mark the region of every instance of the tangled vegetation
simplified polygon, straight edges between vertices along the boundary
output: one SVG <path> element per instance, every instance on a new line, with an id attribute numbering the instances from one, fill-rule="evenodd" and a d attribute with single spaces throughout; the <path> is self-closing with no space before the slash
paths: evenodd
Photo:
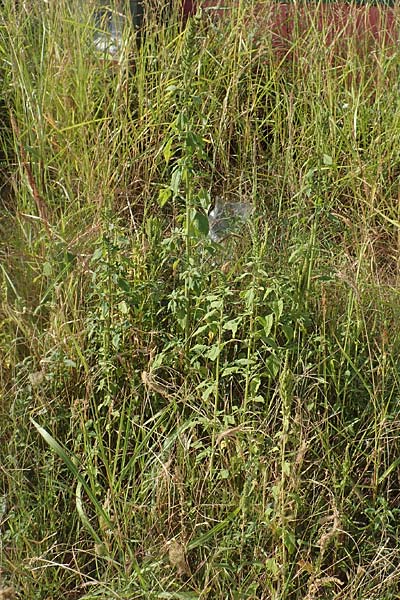
<path id="1" fill-rule="evenodd" d="M 65 0 L 43 3 L 5 0 L 0 31 L 2 117 L 0 233 L 0 598 L 32 599 L 321 600 L 395 600 L 400 586 L 399 371 L 400 132 L 399 51 L 380 43 L 360 50 L 349 39 L 336 57 L 317 28 L 294 40 L 287 55 L 273 49 L 268 29 L 260 33 L 245 4 L 217 24 L 205 16 L 191 19 L 183 30 L 174 16 L 161 22 L 149 13 L 140 39 L 127 27 L 119 60 L 109 61 L 94 47 L 93 7 Z M 252 219 L 218 244 L 208 237 L 207 208 L 216 198 L 253 205 Z"/>

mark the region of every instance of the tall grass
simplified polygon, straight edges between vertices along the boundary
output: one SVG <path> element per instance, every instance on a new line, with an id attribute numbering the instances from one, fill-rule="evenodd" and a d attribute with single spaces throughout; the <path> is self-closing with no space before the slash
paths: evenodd
<path id="1" fill-rule="evenodd" d="M 399 588 L 399 310 L 398 306 L 400 101 L 398 91 L 399 53 L 379 44 L 360 54 L 351 40 L 337 57 L 314 26 L 307 36 L 295 37 L 287 57 L 273 50 L 268 29 L 261 35 L 244 2 L 226 20 L 192 19 L 184 30 L 174 16 L 161 22 L 149 11 L 140 45 L 129 27 L 119 61 L 105 59 L 94 47 L 93 7 L 70 2 L 16 3 L 6 0 L 1 24 L 2 114 L 7 126 L 2 130 L 1 285 L 0 321 L 1 575 L 0 597 L 36 598 L 291 599 L 395 599 Z M 206 209 L 216 197 L 253 204 L 253 218 L 218 245 L 207 237 Z"/>

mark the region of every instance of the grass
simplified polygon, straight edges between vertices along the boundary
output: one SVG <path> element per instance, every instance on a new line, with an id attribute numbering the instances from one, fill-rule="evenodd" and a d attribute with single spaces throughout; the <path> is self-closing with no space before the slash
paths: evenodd
<path id="1" fill-rule="evenodd" d="M 183 31 L 174 19 L 161 23 L 149 14 L 140 46 L 130 30 L 118 64 L 111 64 L 94 50 L 91 10 L 65 1 L 42 4 L 5 1 L 1 28 L 2 194 L 0 218 L 0 362 L 1 576 L 0 597 L 88 599 L 291 599 L 392 600 L 399 597 L 399 268 L 399 186 L 400 102 L 398 92 L 399 53 L 381 43 L 359 52 L 351 39 L 336 57 L 316 29 L 294 39 L 286 59 L 272 50 L 269 33 L 254 36 L 257 25 L 242 4 L 228 21 L 191 20 Z M 218 245 L 207 238 L 206 209 L 215 196 L 254 205 L 253 219 Z"/>

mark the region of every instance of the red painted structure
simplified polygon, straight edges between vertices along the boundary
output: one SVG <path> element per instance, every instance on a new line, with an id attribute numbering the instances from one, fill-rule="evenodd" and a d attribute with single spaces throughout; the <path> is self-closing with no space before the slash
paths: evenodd
<path id="1" fill-rule="evenodd" d="M 292 3 L 274 2 L 265 4 L 255 3 L 251 10 L 256 16 L 258 32 L 265 31 L 271 33 L 273 46 L 285 50 L 290 46 L 295 33 L 297 38 L 307 31 L 311 25 L 324 32 L 326 45 L 332 44 L 336 47 L 340 47 L 347 40 L 352 40 L 364 45 L 369 42 L 390 45 L 398 45 L 400 37 L 400 8 L 383 5 L 373 5 L 338 2 L 325 3 L 321 2 Z M 197 6 L 201 6 L 208 14 L 220 17 L 229 15 L 230 7 L 234 6 L 234 0 L 188 0 L 183 0 L 183 12 L 186 17 L 195 13 Z"/>

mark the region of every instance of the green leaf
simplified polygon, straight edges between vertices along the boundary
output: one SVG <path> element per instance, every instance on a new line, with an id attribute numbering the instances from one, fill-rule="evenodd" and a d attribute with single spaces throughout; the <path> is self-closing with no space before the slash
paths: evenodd
<path id="1" fill-rule="evenodd" d="M 236 337 L 237 330 L 242 320 L 242 317 L 237 317 L 237 318 L 227 321 L 223 326 L 223 330 L 228 330 L 232 332 L 232 338 Z"/>
<path id="2" fill-rule="evenodd" d="M 323 154 L 323 164 L 326 166 L 331 166 L 333 165 L 333 161 L 331 156 L 326 154 Z"/>
<path id="3" fill-rule="evenodd" d="M 258 318 L 257 316 L 257 321 L 260 323 L 263 328 L 263 332 L 262 332 L 265 337 L 269 337 L 273 324 L 274 320 L 274 316 L 273 314 L 269 314 L 264 317 L 259 316 Z"/>
<path id="4" fill-rule="evenodd" d="M 118 350 L 120 346 L 120 335 L 119 333 L 115 333 L 112 337 L 112 344 L 115 350 Z"/>
<path id="5" fill-rule="evenodd" d="M 242 371 L 242 368 L 237 365 L 232 365 L 234 366 L 225 367 L 221 372 L 221 377 L 227 377 L 232 374 Z"/>
<path id="6" fill-rule="evenodd" d="M 292 326 L 288 324 L 282 324 L 281 326 L 286 338 L 287 342 L 291 342 L 293 340 L 294 336 L 294 331 Z"/>
<path id="7" fill-rule="evenodd" d="M 279 321 L 280 317 L 282 316 L 283 310 L 283 301 L 284 300 L 280 299 L 275 302 L 274 302 L 272 307 L 277 321 Z"/>
<path id="8" fill-rule="evenodd" d="M 278 358 L 274 355 L 273 354 L 267 358 L 264 363 L 265 371 L 270 377 L 275 378 L 277 375 L 279 371 L 280 367 L 280 362 Z"/>
<path id="9" fill-rule="evenodd" d="M 208 219 L 206 215 L 200 211 L 196 211 L 196 212 L 193 219 L 197 229 L 200 233 L 204 235 L 208 235 L 209 229 Z"/>
<path id="10" fill-rule="evenodd" d="M 212 384 L 210 384 L 202 389 L 202 398 L 206 403 L 211 395 L 216 393 L 216 386 L 214 381 Z"/>
<path id="11" fill-rule="evenodd" d="M 210 324 L 206 323 L 205 325 L 202 325 L 193 333 L 193 337 L 195 337 L 202 333 L 206 331 L 208 332 L 211 328 Z M 196 346 L 195 346 L 191 349 L 193 350 L 198 347 Z"/>
<path id="12" fill-rule="evenodd" d="M 210 204 L 210 195 L 209 191 L 203 188 L 202 188 L 195 194 L 194 198 L 194 202 L 206 211 L 207 211 Z"/>
<path id="13" fill-rule="evenodd" d="M 295 536 L 293 532 L 285 528 L 283 532 L 283 537 L 284 543 L 289 554 L 290 555 L 294 553 L 296 549 L 296 540 Z"/>
<path id="14" fill-rule="evenodd" d="M 191 349 L 192 354 L 193 352 L 194 358 L 195 359 L 196 359 L 200 356 L 203 356 L 206 351 L 207 353 L 208 347 L 208 346 L 204 344 L 195 344 Z"/>
<path id="15" fill-rule="evenodd" d="M 82 484 L 79 480 L 76 486 L 75 497 L 75 501 L 78 514 L 82 522 L 87 529 L 91 534 L 93 539 L 95 540 L 97 545 L 102 548 L 103 545 L 97 533 L 94 529 L 89 520 L 83 508 L 82 495 L 81 497 Z"/>
<path id="16" fill-rule="evenodd" d="M 188 549 L 189 551 L 202 546 L 209 543 L 210 540 L 218 533 L 226 529 L 239 513 L 240 511 L 240 507 L 237 507 L 236 509 L 227 515 L 226 519 L 217 524 L 208 531 L 195 539 L 188 544 Z"/>
<path id="17" fill-rule="evenodd" d="M 58 442 L 43 428 L 32 418 L 29 419 L 39 433 L 50 447 L 63 461 L 69 470 L 86 493 L 96 511 L 98 517 L 101 517 L 110 529 L 112 529 L 112 523 L 111 519 L 97 499 L 95 492 L 92 489 L 87 483 L 85 479 L 79 471 L 75 464 L 71 459 L 64 447 Z M 102 543 L 101 539 L 91 526 L 89 530 L 92 536 L 97 543 Z M 80 461 L 76 458 L 77 465 Z M 79 487 L 77 491 L 81 489 Z"/>
<path id="18" fill-rule="evenodd" d="M 206 357 L 212 361 L 215 361 L 219 355 L 221 350 L 221 347 L 218 345 L 213 345 L 206 354 Z"/>
<path id="19" fill-rule="evenodd" d="M 172 196 L 172 192 L 170 188 L 163 188 L 159 190 L 158 201 L 159 206 L 162 207 L 169 201 Z"/>
<path id="20" fill-rule="evenodd" d="M 273 558 L 268 558 L 265 562 L 265 567 L 268 572 L 275 576 L 280 572 L 280 568 L 275 559 Z"/>
<path id="21" fill-rule="evenodd" d="M 129 308 L 125 300 L 122 300 L 118 305 L 119 311 L 123 314 L 125 315 L 129 313 Z"/>
<path id="22" fill-rule="evenodd" d="M 251 311 L 253 309 L 255 297 L 255 291 L 253 287 L 250 288 L 243 293 L 243 297 L 245 301 L 247 310 Z"/>
<path id="23" fill-rule="evenodd" d="M 173 138 L 169 138 L 166 142 L 163 147 L 163 155 L 167 166 L 173 154 L 172 147 L 173 142 Z"/>
<path id="24" fill-rule="evenodd" d="M 179 191 L 179 188 L 182 177 L 182 173 L 181 169 L 177 166 L 172 173 L 171 177 L 170 188 L 175 195 L 177 195 Z"/>
<path id="25" fill-rule="evenodd" d="M 204 146 L 204 142 L 202 137 L 191 131 L 188 131 L 190 132 L 187 132 L 186 141 L 187 147 L 193 150 L 199 149 L 202 150 Z"/>
<path id="26" fill-rule="evenodd" d="M 121 277 L 118 277 L 117 279 L 117 283 L 120 288 L 124 291 L 126 292 L 130 292 L 131 291 L 131 287 L 128 281 L 125 279 Z"/>
<path id="27" fill-rule="evenodd" d="M 49 262 L 45 262 L 43 265 L 43 272 L 44 276 L 49 277 L 52 275 L 52 267 L 50 263 Z"/>

